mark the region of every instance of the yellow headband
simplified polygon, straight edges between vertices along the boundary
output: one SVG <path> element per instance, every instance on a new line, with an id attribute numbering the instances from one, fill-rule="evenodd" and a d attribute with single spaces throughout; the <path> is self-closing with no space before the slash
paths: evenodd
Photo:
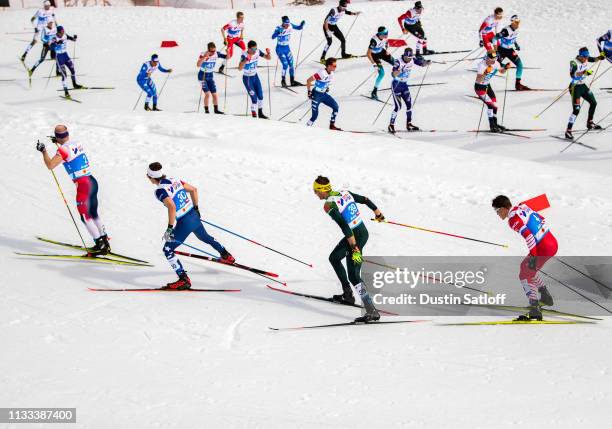
<path id="1" fill-rule="evenodd" d="M 331 192 L 332 189 L 331 184 L 332 183 L 324 184 L 320 184 L 315 181 L 313 184 L 313 188 L 315 191 L 324 192 Z"/>

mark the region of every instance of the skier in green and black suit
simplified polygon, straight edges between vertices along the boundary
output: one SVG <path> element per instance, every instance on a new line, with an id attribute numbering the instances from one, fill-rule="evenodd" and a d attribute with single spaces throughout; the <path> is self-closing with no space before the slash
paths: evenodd
<path id="1" fill-rule="evenodd" d="M 586 125 L 587 129 L 601 129 L 600 125 L 594 123 L 593 119 L 597 103 L 593 93 L 585 83 L 586 77 L 593 74 L 593 70 L 589 67 L 589 63 L 593 63 L 601 60 L 605 58 L 605 54 L 601 53 L 598 57 L 591 57 L 586 47 L 581 47 L 575 60 L 570 61 L 570 71 L 571 81 L 569 89 L 572 100 L 573 110 L 570 116 L 565 134 L 565 138 L 573 140 L 572 128 L 580 111 L 581 101 L 582 98 L 589 103 L 589 108 L 587 121 Z"/>
<path id="2" fill-rule="evenodd" d="M 324 210 L 341 228 L 345 236 L 338 244 L 330 254 L 329 259 L 342 285 L 343 293 L 333 296 L 333 300 L 341 303 L 354 304 L 355 300 L 350 284 L 354 286 L 360 296 L 366 311 L 365 315 L 355 319 L 355 322 L 365 323 L 379 320 L 380 316 L 373 303 L 361 278 L 362 251 L 368 239 L 369 235 L 356 203 L 367 205 L 374 213 L 378 222 L 385 220 L 383 215 L 373 202 L 366 197 L 353 193 L 347 190 L 333 191 L 329 179 L 320 175 L 314 182 L 313 189 L 318 198 L 325 201 Z M 348 271 L 348 276 L 342 262 L 345 258 Z"/>

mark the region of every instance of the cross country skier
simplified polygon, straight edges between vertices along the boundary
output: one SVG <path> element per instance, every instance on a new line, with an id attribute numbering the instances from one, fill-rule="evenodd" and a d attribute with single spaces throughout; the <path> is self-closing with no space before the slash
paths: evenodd
<path id="1" fill-rule="evenodd" d="M 35 25 L 33 38 L 32 40 L 21 57 L 21 61 L 24 62 L 28 53 L 33 46 L 37 43 L 37 39 L 43 29 L 49 21 L 56 22 L 55 14 L 54 13 L 54 9 L 51 5 L 50 1 L 47 0 L 43 2 L 43 8 L 37 10 L 36 14 L 31 18 L 31 22 Z"/>
<path id="2" fill-rule="evenodd" d="M 612 29 L 597 39 L 597 46 L 600 53 L 604 53 L 605 58 L 610 62 L 612 62 Z"/>
<path id="3" fill-rule="evenodd" d="M 511 17 L 511 23 L 502 29 L 501 32 L 495 35 L 492 41 L 493 44 L 499 43 L 497 51 L 499 61 L 502 62 L 506 57 L 510 61 L 515 64 L 517 68 L 516 72 L 515 89 L 518 91 L 525 91 L 531 89 L 521 83 L 523 68 L 523 64 L 521 59 L 518 54 L 520 47 L 517 41 L 518 31 L 520 20 L 516 14 Z"/>
<path id="4" fill-rule="evenodd" d="M 427 39 L 420 20 L 424 8 L 421 1 L 416 1 L 413 8 L 408 10 L 397 19 L 403 34 L 411 34 L 417 38 L 416 47 L 416 55 L 418 56 L 422 54 L 424 55 L 436 53 L 434 51 L 427 48 Z"/>
<path id="5" fill-rule="evenodd" d="M 336 117 L 339 110 L 338 104 L 333 97 L 329 96 L 329 89 L 333 80 L 333 76 L 337 66 L 337 60 L 331 57 L 325 60 L 325 67 L 307 79 L 306 87 L 307 85 L 308 96 L 312 101 L 311 106 L 312 114 L 310 119 L 306 125 L 312 126 L 316 120 L 318 116 L 319 105 L 322 103 L 330 107 L 332 111 L 329 128 L 332 130 L 342 131 L 335 126 Z"/>
<path id="6" fill-rule="evenodd" d="M 225 54 L 216 51 L 216 46 L 214 42 L 209 42 L 207 46 L 207 51 L 200 54 L 197 63 L 197 67 L 199 67 L 198 78 L 201 84 L 201 89 L 204 93 L 204 107 L 205 113 L 209 113 L 209 100 L 212 93 L 213 105 L 215 114 L 223 114 L 223 112 L 218 109 L 218 98 L 216 86 L 214 79 L 214 71 L 216 64 L 218 58 L 226 58 Z"/>
<path id="7" fill-rule="evenodd" d="M 494 44 L 493 39 L 497 33 L 500 24 L 503 17 L 503 9 L 500 7 L 496 7 L 493 14 L 486 17 L 482 23 L 479 29 L 480 42 L 479 43 L 480 47 L 484 47 L 487 52 L 490 52 L 496 49 L 496 45 Z"/>
<path id="8" fill-rule="evenodd" d="M 161 111 L 157 107 L 158 96 L 155 84 L 152 79 L 152 74 L 157 70 L 163 73 L 171 73 L 173 68 L 165 69 L 160 63 L 158 54 L 153 54 L 150 60 L 143 63 L 136 80 L 141 89 L 147 94 L 144 105 L 144 110 L 149 111 Z M 153 104 L 152 108 L 149 107 L 149 103 L 152 99 Z"/>
<path id="9" fill-rule="evenodd" d="M 541 306 L 553 306 L 553 300 L 538 272 L 558 251 L 558 243 L 546 224 L 544 217 L 523 203 L 513 206 L 508 197 L 500 194 L 492 200 L 492 206 L 501 220 L 508 220 L 509 227 L 523 236 L 530 252 L 523 260 L 520 266 L 519 278 L 529 301 L 530 309 L 526 315 L 519 316 L 516 320 L 542 320 Z M 538 291 L 542 297 L 538 300 Z"/>
<path id="10" fill-rule="evenodd" d="M 231 265 L 236 260 L 223 246 L 207 233 L 201 221 L 198 205 L 198 190 L 193 186 L 179 179 L 170 178 L 165 175 L 160 162 L 153 162 L 147 167 L 147 177 L 152 184 L 156 186 L 155 197 L 167 207 L 168 217 L 168 225 L 163 237 L 164 242 L 163 251 L 170 265 L 180 278 L 176 281 L 168 284 L 161 289 L 179 290 L 190 289 L 191 282 L 182 264 L 175 254 L 174 250 L 187 239 L 190 234 L 194 233 L 198 239 L 214 248 L 220 255 L 221 261 Z"/>
<path id="11" fill-rule="evenodd" d="M 335 302 L 354 304 L 355 300 L 350 284 L 354 286 L 362 301 L 366 311 L 365 315 L 355 319 L 355 322 L 361 322 L 365 323 L 379 320 L 380 316 L 373 303 L 361 278 L 362 252 L 368 240 L 369 234 L 358 209 L 357 204 L 366 204 L 374 213 L 378 222 L 383 221 L 385 217 L 372 201 L 365 197 L 346 190 L 334 191 L 328 178 L 319 175 L 313 183 L 314 192 L 320 200 L 325 200 L 324 210 L 338 225 L 344 234 L 344 238 L 338 243 L 329 256 L 329 260 L 342 286 L 343 293 L 331 297 Z M 346 259 L 346 266 L 348 270 L 348 279 L 347 272 L 341 262 Z"/>
<path id="12" fill-rule="evenodd" d="M 243 70 L 243 83 L 251 100 L 251 113 L 254 118 L 268 119 L 263 112 L 263 89 L 257 71 L 258 62 L 260 57 L 270 60 L 271 58 L 270 49 L 267 47 L 265 53 L 258 49 L 256 42 L 252 40 L 248 42 L 247 51 L 242 55 L 238 70 Z"/>
<path id="13" fill-rule="evenodd" d="M 344 36 L 337 24 L 344 15 L 354 15 L 356 16 L 361 14 L 361 12 L 353 12 L 348 10 L 347 7 L 349 1 L 345 0 L 340 0 L 339 4 L 336 8 L 332 8 L 325 18 L 323 25 L 323 29 L 326 41 L 326 44 L 320 58 L 320 63 L 325 63 L 325 59 L 327 52 L 333 43 L 332 36 L 333 35 L 340 41 L 341 47 L 341 56 L 343 59 L 355 57 L 353 55 L 346 53 L 346 41 Z"/>
<path id="14" fill-rule="evenodd" d="M 582 98 L 589 103 L 589 109 L 586 127 L 590 130 L 592 129 L 599 130 L 603 128 L 599 125 L 594 123 L 593 119 L 597 104 L 594 94 L 585 83 L 586 77 L 593 74 L 593 70 L 589 68 L 589 64 L 605 59 L 605 55 L 602 51 L 598 57 L 591 57 L 587 48 L 581 47 L 575 59 L 570 62 L 570 71 L 571 81 L 569 87 L 573 109 L 572 114 L 570 115 L 565 134 L 565 138 L 573 140 L 572 128 L 580 111 Z"/>
<path id="15" fill-rule="evenodd" d="M 419 131 L 418 127 L 412 124 L 412 102 L 408 82 L 414 64 L 422 67 L 427 66 L 432 62 L 425 60 L 420 55 L 414 58 L 412 48 L 408 47 L 404 51 L 401 57 L 396 60 L 392 72 L 393 79 L 391 89 L 393 95 L 394 107 L 388 128 L 389 133 L 394 134 L 396 133 L 394 125 L 396 118 L 401 108 L 403 100 L 406 105 L 406 109 L 407 123 L 406 127 L 407 131 Z"/>
<path id="16" fill-rule="evenodd" d="M 367 52 L 367 56 L 373 66 L 378 72 L 374 87 L 371 93 L 371 98 L 378 100 L 377 91 L 384 77 L 384 69 L 381 60 L 385 61 L 393 66 L 395 61 L 391 55 L 387 50 L 388 46 L 388 30 L 383 25 L 377 28 L 377 32 L 370 40 Z"/>
<path id="17" fill-rule="evenodd" d="M 282 72 L 281 85 L 286 88 L 286 75 L 288 70 L 289 72 L 291 86 L 300 86 L 304 85 L 295 80 L 294 59 L 290 47 L 290 41 L 292 30 L 302 30 L 305 24 L 304 20 L 298 25 L 292 24 L 288 16 L 283 16 L 281 25 L 276 27 L 272 36 L 272 40 L 277 39 L 276 53 L 283 67 Z"/>
<path id="18" fill-rule="evenodd" d="M 43 45 L 40 57 L 38 61 L 28 71 L 28 75 L 31 77 L 36 68 L 46 59 L 47 53 L 51 52 L 50 53 L 52 61 L 56 59 L 56 55 L 54 50 L 50 48 L 50 44 L 53 39 L 57 33 L 57 31 L 54 27 L 54 21 L 49 20 L 42 30 L 41 36 L 41 40 Z M 56 75 L 59 76 L 61 75 L 56 61 Z"/>
<path id="19" fill-rule="evenodd" d="M 243 37 L 244 35 L 244 13 L 239 11 L 236 15 L 236 18 L 231 20 L 221 28 L 221 32 L 224 45 L 226 46 L 226 57 L 227 55 L 226 63 L 233 55 L 233 46 L 236 45 L 242 50 L 242 54 L 244 54 L 247 48 L 246 48 Z M 225 64 L 222 64 L 219 69 L 219 73 L 224 73 Z"/>
<path id="20" fill-rule="evenodd" d="M 60 124 L 55 127 L 52 141 L 58 144 L 57 152 L 53 157 L 49 156 L 44 143 L 37 143 L 36 149 L 42 153 L 44 162 L 48 169 L 52 170 L 62 163 L 70 178 L 76 186 L 76 201 L 77 209 L 81 219 L 95 243 L 93 248 L 88 249 L 89 253 L 102 255 L 108 254 L 111 250 L 104 224 L 98 215 L 98 183 L 91 172 L 90 162 L 81 143 L 70 140 L 69 133 L 66 126 Z"/>
<path id="21" fill-rule="evenodd" d="M 71 74 L 71 77 L 73 89 L 79 89 L 83 87 L 76 82 L 76 74 L 74 65 L 67 52 L 67 39 L 76 42 L 77 38 L 77 35 L 70 36 L 66 34 L 64 28 L 58 25 L 56 34 L 51 38 L 50 47 L 55 51 L 56 57 L 56 64 L 62 76 L 62 84 L 66 98 L 70 98 L 70 94 L 69 94 L 66 81 L 67 75 L 65 68 L 68 68 Z"/>
<path id="22" fill-rule="evenodd" d="M 500 133 L 507 129 L 503 126 L 498 124 L 496 115 L 497 111 L 496 96 L 491 86 L 490 82 L 493 77 L 498 71 L 503 74 L 510 66 L 510 62 L 504 66 L 497 62 L 497 54 L 493 51 L 489 51 L 485 57 L 478 66 L 476 79 L 474 87 L 477 96 L 484 102 L 487 107 L 487 114 L 489 119 L 490 131 L 496 133 Z"/>

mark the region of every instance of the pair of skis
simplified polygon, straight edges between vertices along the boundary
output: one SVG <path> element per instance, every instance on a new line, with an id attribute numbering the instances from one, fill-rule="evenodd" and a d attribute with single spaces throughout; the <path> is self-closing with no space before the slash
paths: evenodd
<path id="1" fill-rule="evenodd" d="M 90 253 L 91 249 L 78 245 L 53 240 L 42 237 L 35 237 L 40 241 L 64 247 L 87 252 L 86 254 L 82 255 L 45 254 L 19 252 L 15 252 L 17 255 L 48 259 L 63 260 L 85 261 L 99 263 L 132 266 L 146 266 L 148 267 L 153 266 L 147 261 L 124 255 L 112 252 L 104 256 L 100 256 Z"/>

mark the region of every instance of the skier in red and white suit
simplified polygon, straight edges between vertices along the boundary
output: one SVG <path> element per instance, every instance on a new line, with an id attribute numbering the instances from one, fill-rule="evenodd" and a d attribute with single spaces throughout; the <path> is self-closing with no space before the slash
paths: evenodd
<path id="1" fill-rule="evenodd" d="M 481 25 L 479 29 L 480 43 L 480 47 L 484 47 L 488 53 L 489 52 L 496 49 L 496 47 L 493 43 L 494 36 L 498 33 L 498 29 L 500 24 L 503 17 L 503 10 L 500 6 L 494 9 L 494 14 L 487 16 Z"/>

